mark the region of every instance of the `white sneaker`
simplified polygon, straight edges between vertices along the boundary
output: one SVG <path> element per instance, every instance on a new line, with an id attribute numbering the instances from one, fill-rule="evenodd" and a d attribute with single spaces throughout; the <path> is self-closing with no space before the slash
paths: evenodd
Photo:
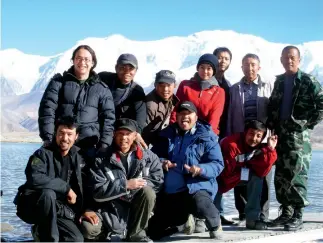
<path id="1" fill-rule="evenodd" d="M 191 213 L 188 217 L 188 218 L 184 226 L 183 232 L 188 235 L 194 234 L 193 233 L 195 229 L 195 222 L 194 217 Z"/>

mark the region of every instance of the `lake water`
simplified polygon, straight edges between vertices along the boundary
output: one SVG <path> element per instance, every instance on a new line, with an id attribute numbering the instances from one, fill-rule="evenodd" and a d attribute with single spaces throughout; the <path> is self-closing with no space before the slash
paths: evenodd
<path id="1" fill-rule="evenodd" d="M 19 240 L 21 237 L 26 238 L 31 238 L 30 229 L 30 225 L 23 223 L 15 214 L 15 207 L 12 202 L 16 194 L 18 187 L 25 182 L 25 176 L 24 171 L 29 157 L 34 151 L 40 147 L 40 144 L 20 143 L 1 143 L 1 190 L 3 190 L 3 195 L 1 199 L 1 222 L 8 223 L 14 227 L 14 230 L 6 233 L 2 233 L 2 237 Z M 323 169 L 323 151 L 314 151 L 313 154 L 309 174 L 309 189 L 308 194 L 311 205 L 306 208 L 305 211 L 312 212 L 323 212 L 323 177 L 322 173 Z M 224 195 L 225 201 L 225 214 L 237 214 L 234 204 L 233 193 L 230 192 Z M 274 188 L 272 185 L 271 190 L 272 197 L 271 198 L 272 203 L 271 204 L 272 208 L 278 208 L 274 192 Z"/>

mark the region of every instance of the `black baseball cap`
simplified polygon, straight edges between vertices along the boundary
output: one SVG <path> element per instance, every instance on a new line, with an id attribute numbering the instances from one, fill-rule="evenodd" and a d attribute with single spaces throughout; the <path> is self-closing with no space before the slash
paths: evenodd
<path id="1" fill-rule="evenodd" d="M 176 77 L 174 73 L 172 71 L 168 70 L 162 70 L 157 73 L 156 74 L 155 83 L 166 83 L 171 84 L 176 82 Z"/>
<path id="2" fill-rule="evenodd" d="M 128 118 L 121 118 L 117 120 L 116 119 L 115 126 L 115 130 L 124 129 L 126 129 L 132 132 L 137 132 L 138 130 L 138 126 L 136 121 Z"/>
<path id="3" fill-rule="evenodd" d="M 121 54 L 117 60 L 117 65 L 122 64 L 129 64 L 136 68 L 137 70 L 138 66 L 138 61 L 136 57 L 132 54 L 124 53 L 126 54 Z"/>
<path id="4" fill-rule="evenodd" d="M 188 101 L 183 101 L 182 103 L 181 101 L 177 108 L 177 112 L 180 112 L 185 109 L 185 110 L 189 110 L 189 111 L 197 113 L 197 109 L 195 105 L 192 102 Z"/>

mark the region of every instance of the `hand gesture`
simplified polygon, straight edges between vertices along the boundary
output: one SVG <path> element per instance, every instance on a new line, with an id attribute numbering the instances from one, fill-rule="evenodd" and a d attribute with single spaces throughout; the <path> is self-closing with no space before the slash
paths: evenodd
<path id="1" fill-rule="evenodd" d="M 169 171 L 167 170 L 175 167 L 178 165 L 176 163 L 172 163 L 172 162 L 168 160 L 164 160 L 163 163 L 162 167 L 165 171 Z"/>
<path id="2" fill-rule="evenodd" d="M 194 165 L 192 166 L 190 166 L 186 164 L 184 164 L 185 169 L 187 169 L 190 174 L 191 172 L 192 176 L 193 177 L 197 176 L 201 174 L 202 170 L 201 168 Z"/>
<path id="3" fill-rule="evenodd" d="M 75 204 L 76 202 L 77 195 L 75 193 L 72 189 L 70 189 L 67 195 L 67 200 L 69 204 Z"/>
<path id="4" fill-rule="evenodd" d="M 268 138 L 267 143 L 268 147 L 272 148 L 270 149 L 275 149 L 276 145 L 277 145 L 277 141 L 278 137 L 277 135 L 273 135 L 269 137 Z"/>
<path id="5" fill-rule="evenodd" d="M 80 223 L 81 223 L 83 219 L 89 222 L 93 225 L 98 225 L 99 221 L 99 218 L 95 212 L 91 211 L 87 211 L 85 212 L 84 212 L 80 219 Z"/>
<path id="6" fill-rule="evenodd" d="M 143 179 L 139 178 L 135 178 L 137 179 L 131 179 L 127 181 L 127 189 L 132 190 L 133 190 L 137 189 L 142 188 L 147 185 L 147 181 Z"/>

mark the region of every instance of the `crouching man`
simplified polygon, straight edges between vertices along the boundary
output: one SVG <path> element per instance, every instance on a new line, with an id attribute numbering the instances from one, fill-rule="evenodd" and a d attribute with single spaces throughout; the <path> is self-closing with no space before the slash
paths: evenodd
<path id="1" fill-rule="evenodd" d="M 170 125 L 161 131 L 158 143 L 154 144 L 152 150 L 162 159 L 165 176 L 164 190 L 157 200 L 155 214 L 151 219 L 149 223 L 149 235 L 153 239 L 158 239 L 176 232 L 176 226 L 184 224 L 190 217 L 192 231 L 190 233 L 194 232 L 194 223 L 192 215 L 205 220 L 211 238 L 220 239 L 221 235 L 220 215 L 213 202 L 215 196 L 217 192 L 217 184 L 216 177 L 220 174 L 223 169 L 223 161 L 220 147 L 218 143 L 218 138 L 212 130 L 211 126 L 205 122 L 198 121 L 197 110 L 193 103 L 188 101 L 179 102 L 176 112 L 176 123 Z"/>
<path id="2" fill-rule="evenodd" d="M 221 142 L 221 147 L 224 160 L 224 170 L 218 178 L 219 188 L 219 193 L 224 193 L 237 186 L 240 184 L 247 184 L 247 203 L 245 208 L 246 220 L 246 227 L 250 229 L 263 230 L 267 228 L 264 216 L 261 212 L 261 197 L 264 177 L 268 174 L 277 158 L 276 150 L 275 149 L 277 142 L 277 136 L 269 136 L 267 143 L 261 143 L 266 136 L 267 128 L 262 122 L 255 120 L 246 122 L 244 132 L 234 134 L 225 138 Z"/>
<path id="3" fill-rule="evenodd" d="M 50 242 L 68 241 L 83 242 L 83 237 L 78 228 L 78 221 L 82 208 L 83 195 L 82 186 L 81 169 L 84 165 L 84 161 L 78 152 L 79 149 L 73 145 L 78 136 L 77 127 L 72 118 L 61 118 L 56 125 L 56 140 L 49 146 L 38 149 L 30 158 L 25 171 L 27 181 L 24 185 L 20 186 L 14 202 L 17 206 L 17 216 L 27 223 L 35 225 L 32 228 L 32 233 L 35 241 Z"/>
<path id="4" fill-rule="evenodd" d="M 145 242 L 151 242 L 146 233 L 146 229 L 155 204 L 156 194 L 159 190 L 163 182 L 163 175 L 162 166 L 158 157 L 149 150 L 143 150 L 135 141 L 138 128 L 136 121 L 127 118 L 123 118 L 116 121 L 113 145 L 108 152 L 107 157 L 103 158 L 97 158 L 94 165 L 90 170 L 90 185 L 96 205 L 92 210 L 87 210 L 83 215 L 82 229 L 85 238 L 92 240 L 100 239 L 100 235 L 112 234 L 124 234 L 126 230 L 126 241 Z"/>

